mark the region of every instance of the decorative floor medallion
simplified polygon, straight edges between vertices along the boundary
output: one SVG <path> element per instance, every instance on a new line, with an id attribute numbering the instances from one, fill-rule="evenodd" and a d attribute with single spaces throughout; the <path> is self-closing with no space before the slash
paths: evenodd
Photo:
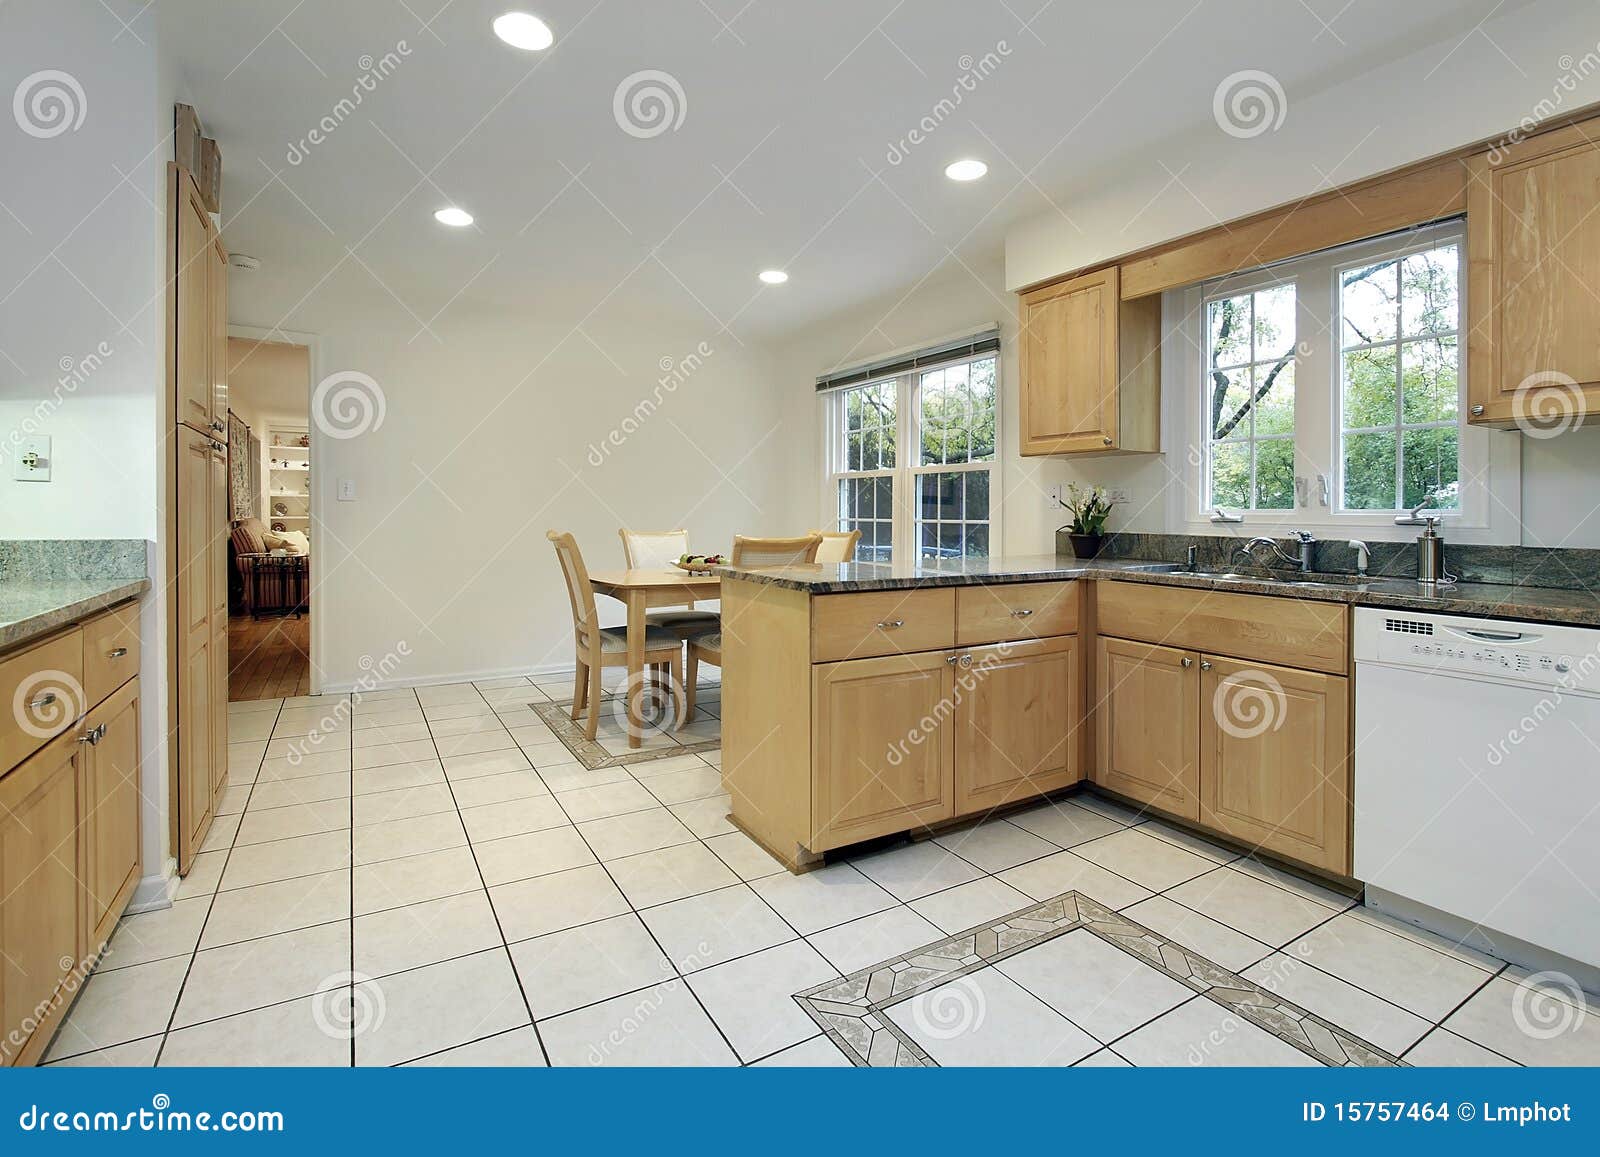
<path id="1" fill-rule="evenodd" d="M 601 743 L 587 739 L 584 723 L 570 718 L 571 699 L 563 703 L 533 703 L 529 706 L 582 765 L 591 770 L 607 767 L 633 765 L 666 758 L 715 750 L 720 747 L 720 736 L 686 743 L 678 740 L 671 731 L 646 731 L 647 741 L 657 735 L 664 736 L 671 741 L 660 745 L 629 750 L 622 754 L 612 754 Z M 602 720 L 613 718 L 613 704 L 620 702 L 613 696 L 605 696 L 602 703 Z M 697 712 L 696 718 L 710 724 L 718 723 L 714 717 Z M 615 710 L 615 717 L 620 719 L 621 710 L 619 705 Z"/>
<path id="2" fill-rule="evenodd" d="M 1326 1065 L 1368 1067 L 1396 1066 L 1404 1062 L 1337 1026 L 1293 1004 L 1187 948 L 1124 917 L 1079 892 L 1072 891 L 793 996 L 796 1001 L 857 1066 L 885 1067 L 934 1066 L 938 1064 L 883 1012 L 905 1000 L 1072 931 L 1082 928 Z"/>

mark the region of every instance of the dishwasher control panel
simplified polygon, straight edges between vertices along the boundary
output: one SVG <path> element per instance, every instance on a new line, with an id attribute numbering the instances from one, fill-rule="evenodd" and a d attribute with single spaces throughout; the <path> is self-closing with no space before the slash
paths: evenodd
<path id="1" fill-rule="evenodd" d="M 1363 607 L 1355 610 L 1355 659 L 1450 674 L 1475 675 L 1600 693 L 1600 630 L 1552 624 L 1483 619 Z"/>

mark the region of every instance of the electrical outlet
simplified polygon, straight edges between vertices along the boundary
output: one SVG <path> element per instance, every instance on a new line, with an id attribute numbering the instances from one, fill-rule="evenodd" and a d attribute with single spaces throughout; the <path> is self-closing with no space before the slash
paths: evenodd
<path id="1" fill-rule="evenodd" d="M 354 480 L 349 478 L 339 478 L 337 486 L 337 500 L 343 502 L 356 500 L 356 489 Z"/>
<path id="2" fill-rule="evenodd" d="M 1129 492 L 1126 488 L 1120 487 L 1107 488 L 1107 499 L 1110 504 L 1126 504 L 1131 502 L 1131 497 Z"/>
<path id="3" fill-rule="evenodd" d="M 51 438 L 47 436 L 30 436 L 18 440 L 13 447 L 14 477 L 17 481 L 51 482 Z"/>
<path id="4" fill-rule="evenodd" d="M 1046 500 L 1047 508 L 1054 510 L 1061 508 L 1061 504 L 1064 497 L 1064 485 L 1060 483 L 1055 483 L 1048 488 Z"/>

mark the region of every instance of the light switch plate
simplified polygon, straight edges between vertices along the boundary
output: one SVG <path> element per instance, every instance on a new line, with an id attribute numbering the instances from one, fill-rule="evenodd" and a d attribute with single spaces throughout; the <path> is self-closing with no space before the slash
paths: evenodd
<path id="1" fill-rule="evenodd" d="M 1126 488 L 1120 487 L 1112 487 L 1107 489 L 1107 499 L 1110 504 L 1128 504 L 1131 500 L 1130 493 Z"/>
<path id="2" fill-rule="evenodd" d="M 1054 483 L 1048 489 L 1046 497 L 1046 504 L 1048 508 L 1053 510 L 1061 508 L 1061 503 L 1064 496 L 1064 487 L 1062 483 Z"/>
<path id="3" fill-rule="evenodd" d="M 355 480 L 348 478 L 340 478 L 337 485 L 337 501 L 354 501 L 356 496 Z"/>
<path id="4" fill-rule="evenodd" d="M 14 476 L 17 481 L 49 482 L 51 478 L 51 438 L 47 436 L 29 436 L 16 442 L 13 453 Z"/>

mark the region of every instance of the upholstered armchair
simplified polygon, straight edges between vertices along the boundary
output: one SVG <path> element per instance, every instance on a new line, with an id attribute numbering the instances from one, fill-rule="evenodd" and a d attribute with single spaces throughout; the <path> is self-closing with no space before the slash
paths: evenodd
<path id="1" fill-rule="evenodd" d="M 308 554 L 272 554 L 267 542 L 268 529 L 259 518 L 245 518 L 236 524 L 231 533 L 235 562 L 242 584 L 245 609 L 257 620 L 264 614 L 294 614 L 297 618 L 308 610 L 310 575 Z"/>

